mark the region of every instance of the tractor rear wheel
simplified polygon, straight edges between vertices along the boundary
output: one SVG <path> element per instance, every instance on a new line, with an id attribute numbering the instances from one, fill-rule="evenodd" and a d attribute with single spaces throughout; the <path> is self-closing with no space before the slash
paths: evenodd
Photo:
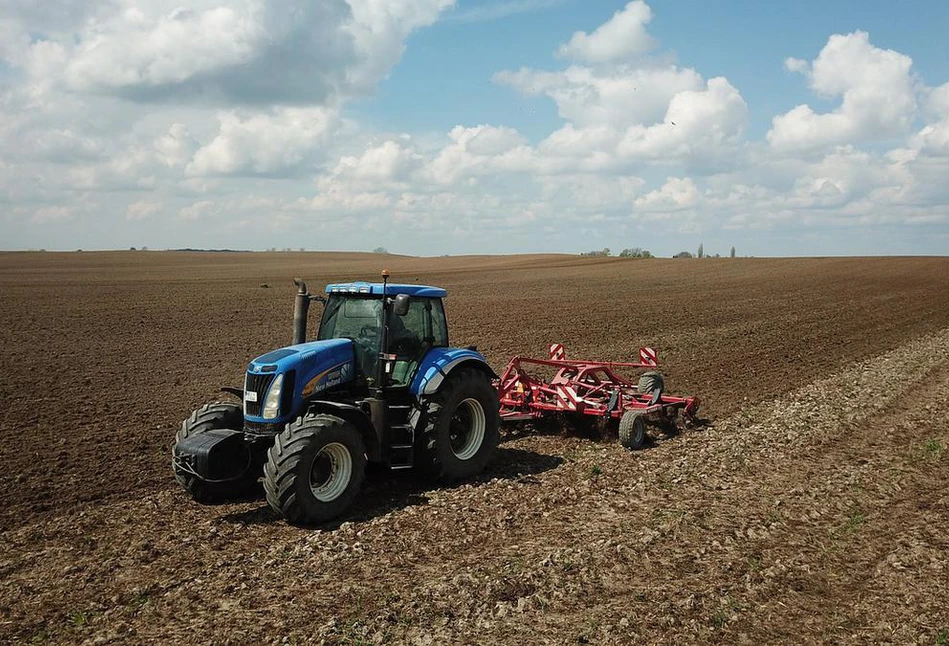
<path id="1" fill-rule="evenodd" d="M 332 415 L 319 414 L 302 417 L 290 424 L 276 436 L 274 445 L 269 449 L 267 462 L 264 467 L 264 488 L 269 505 L 290 522 L 298 524 L 313 524 L 327 521 L 344 513 L 352 503 L 361 488 L 365 475 L 366 459 L 364 442 L 358 431 L 352 424 Z"/>
<path id="2" fill-rule="evenodd" d="M 619 438 L 622 445 L 629 450 L 637 450 L 643 448 L 646 442 L 646 427 L 642 415 L 637 411 L 630 410 L 625 412 L 620 420 L 619 429 Z"/>
<path id="3" fill-rule="evenodd" d="M 248 468 L 236 478 L 223 482 L 208 482 L 187 470 L 176 460 L 178 443 L 187 438 L 207 431 L 228 429 L 242 431 L 244 422 L 242 409 L 240 405 L 229 403 L 210 403 L 194 411 L 181 425 L 175 436 L 175 442 L 172 448 L 172 466 L 176 480 L 192 497 L 197 502 L 209 504 L 247 495 L 253 490 L 257 483 L 254 471 L 250 466 L 251 462 L 249 452 L 247 458 Z"/>
<path id="4" fill-rule="evenodd" d="M 425 401 L 421 425 L 422 429 L 417 447 L 419 471 L 428 478 L 449 482 L 468 478 L 482 471 L 493 456 L 499 441 L 500 416 L 497 391 L 483 372 L 472 369 L 462 369 L 457 373 L 452 373 L 436 394 Z"/>

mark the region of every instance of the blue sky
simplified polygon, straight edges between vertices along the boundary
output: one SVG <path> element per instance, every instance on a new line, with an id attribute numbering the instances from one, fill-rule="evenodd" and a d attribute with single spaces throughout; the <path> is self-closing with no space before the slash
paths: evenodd
<path id="1" fill-rule="evenodd" d="M 949 3 L 933 0 L 904 3 L 876 0 L 819 2 L 812 0 L 790 2 L 703 0 L 665 0 L 652 4 L 656 14 L 649 30 L 674 53 L 680 62 L 694 67 L 705 76 L 726 76 L 740 88 L 752 112 L 750 135 L 761 137 L 767 132 L 773 115 L 803 103 L 825 104 L 814 99 L 804 80 L 785 72 L 782 61 L 789 56 L 806 57 L 819 51 L 831 33 L 869 32 L 877 46 L 911 53 L 915 71 L 926 80 L 949 80 L 949 52 L 945 43 L 949 25 Z M 524 11 L 496 18 L 464 14 L 505 4 L 490 0 L 462 1 L 438 23 L 412 35 L 402 61 L 380 85 L 375 95 L 354 105 L 354 112 L 384 129 L 417 131 L 446 130 L 459 123 L 505 123 L 539 140 L 558 125 L 556 105 L 544 100 L 520 100 L 514 93 L 491 82 L 492 75 L 500 69 L 523 66 L 554 70 L 562 63 L 554 54 L 559 44 L 577 30 L 591 31 L 626 3 L 602 0 L 554 0 L 523 3 Z"/>
<path id="2" fill-rule="evenodd" d="M 949 61 L 943 40 L 949 29 L 949 2 L 838 2 L 491 0 L 306 0 L 288 5 L 266 0 L 54 0 L 41 4 L 17 0 L 0 8 L 0 217 L 6 233 L 1 248 L 239 247 L 367 250 L 379 246 L 409 254 L 503 253 L 645 247 L 662 256 L 699 246 L 724 254 L 732 244 L 747 255 L 947 254 L 949 246 Z"/>

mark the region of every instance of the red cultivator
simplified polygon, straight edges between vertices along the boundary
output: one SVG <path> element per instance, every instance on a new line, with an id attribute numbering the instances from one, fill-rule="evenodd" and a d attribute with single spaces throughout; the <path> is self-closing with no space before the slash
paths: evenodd
<path id="1" fill-rule="evenodd" d="M 662 376 L 657 372 L 645 372 L 637 384 L 616 373 L 617 368 L 654 369 L 658 367 L 656 352 L 650 348 L 640 348 L 640 362 L 632 363 L 567 360 L 562 344 L 551 344 L 549 359 L 513 357 L 498 381 L 501 421 L 531 420 L 558 413 L 589 415 L 605 419 L 618 419 L 620 440 L 629 448 L 640 448 L 645 441 L 645 422 L 670 430 L 674 428 L 679 414 L 686 425 L 694 424 L 700 401 L 698 397 L 678 397 L 665 394 Z M 548 382 L 528 372 L 525 366 L 533 367 L 535 372 L 544 367 L 556 371 Z"/>

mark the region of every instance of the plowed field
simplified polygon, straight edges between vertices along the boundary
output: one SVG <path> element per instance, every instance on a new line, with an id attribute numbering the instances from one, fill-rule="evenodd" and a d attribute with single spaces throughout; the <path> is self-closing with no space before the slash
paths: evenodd
<path id="1" fill-rule="evenodd" d="M 0 642 L 111 643 L 427 643 L 845 642 L 945 643 L 949 638 L 949 540 L 949 258 L 629 260 L 549 256 L 418 258 L 361 254 L 126 253 L 0 254 L 0 438 Z M 376 276 L 384 263 L 398 281 L 444 285 L 453 344 L 477 344 L 497 370 L 514 354 L 542 355 L 549 341 L 563 342 L 570 357 L 627 360 L 644 344 L 658 349 L 669 390 L 701 395 L 711 427 L 662 441 L 639 453 L 567 434 L 508 433 L 494 463 L 480 479 L 455 488 L 434 489 L 406 475 L 372 474 L 357 506 L 343 522 L 315 530 L 296 529 L 276 519 L 261 500 L 201 507 L 177 490 L 169 466 L 169 447 L 179 421 L 226 385 L 239 386 L 248 359 L 289 342 L 294 275 L 311 284 Z"/>

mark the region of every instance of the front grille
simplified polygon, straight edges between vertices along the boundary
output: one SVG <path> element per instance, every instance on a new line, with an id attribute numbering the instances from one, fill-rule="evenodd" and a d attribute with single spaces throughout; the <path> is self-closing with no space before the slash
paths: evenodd
<path id="1" fill-rule="evenodd" d="M 255 392 L 257 396 L 257 402 L 248 402 L 245 395 L 244 407 L 245 406 L 244 412 L 246 416 L 260 417 L 261 413 L 268 390 L 275 377 L 274 373 L 257 374 L 253 373 L 247 373 L 245 383 L 245 392 L 250 391 Z"/>
<path id="2" fill-rule="evenodd" d="M 251 441 L 262 438 L 268 438 L 272 440 L 274 435 L 280 432 L 285 428 L 285 424 L 265 423 L 259 423 L 246 421 L 243 429 L 246 438 Z"/>

